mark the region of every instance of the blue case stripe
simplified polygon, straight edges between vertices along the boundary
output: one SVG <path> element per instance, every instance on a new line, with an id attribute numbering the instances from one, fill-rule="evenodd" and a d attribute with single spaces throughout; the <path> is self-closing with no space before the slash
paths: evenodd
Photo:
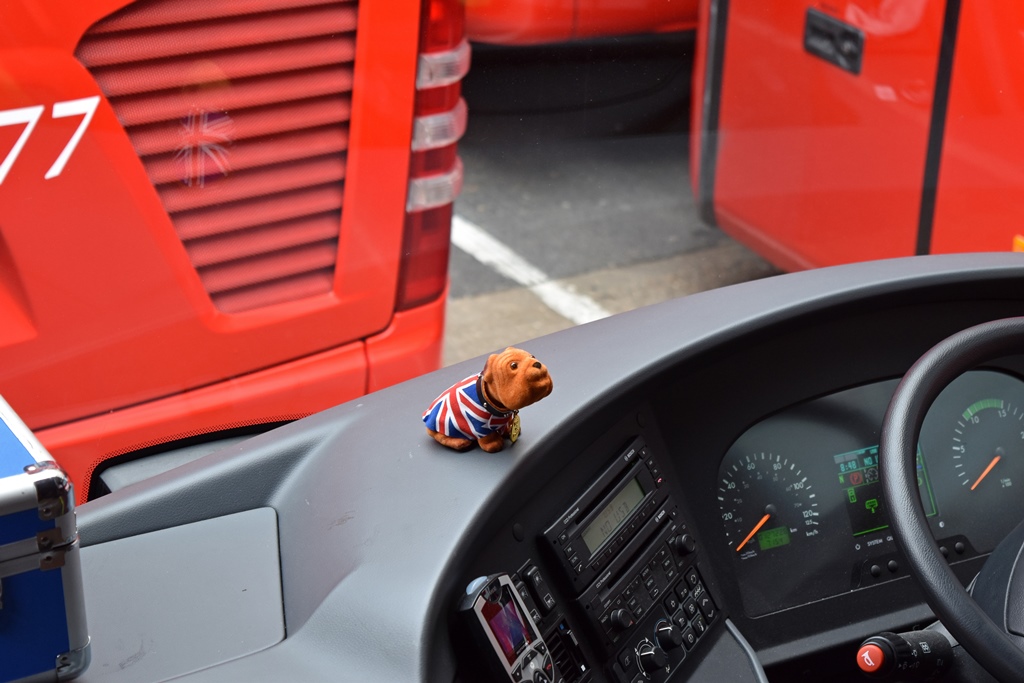
<path id="1" fill-rule="evenodd" d="M 33 464 L 35 460 L 18 438 L 14 434 L 8 425 L 0 418 L 0 478 L 23 474 L 26 466 Z"/>

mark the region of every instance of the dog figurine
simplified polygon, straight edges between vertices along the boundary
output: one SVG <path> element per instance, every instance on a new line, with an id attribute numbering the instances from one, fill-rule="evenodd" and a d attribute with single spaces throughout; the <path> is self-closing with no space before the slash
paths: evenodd
<path id="1" fill-rule="evenodd" d="M 437 397 L 423 415 L 428 434 L 442 445 L 461 451 L 469 449 L 476 443 L 486 452 L 493 453 L 503 449 L 505 437 L 514 443 L 519 435 L 519 410 L 544 398 L 552 392 L 552 381 L 546 366 L 526 351 L 511 346 L 503 351 L 489 356 L 482 372 L 457 383 Z"/>

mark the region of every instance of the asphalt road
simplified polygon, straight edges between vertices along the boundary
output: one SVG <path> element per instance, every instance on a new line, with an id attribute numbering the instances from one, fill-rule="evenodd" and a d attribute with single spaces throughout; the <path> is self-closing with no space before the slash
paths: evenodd
<path id="1" fill-rule="evenodd" d="M 643 66 L 663 87 L 641 91 L 652 96 L 631 98 L 635 106 L 589 107 L 594 100 L 631 101 L 588 85 L 578 96 L 586 106 L 561 106 L 553 112 L 503 111 L 500 103 L 508 77 L 486 62 L 465 90 L 470 110 L 470 126 L 459 148 L 465 169 L 464 189 L 456 205 L 444 362 L 449 364 L 589 320 L 703 290 L 774 274 L 772 266 L 699 218 L 690 188 L 688 139 L 684 117 L 665 116 L 688 108 L 688 78 L 681 78 L 673 43 L 660 58 Z M 537 72 L 550 91 L 552 78 L 609 84 L 606 72 L 587 64 L 586 71 Z M 634 87 L 626 77 L 606 87 Z M 522 81 L 530 72 L 518 67 L 512 72 Z M 618 71 L 624 70 L 622 56 L 612 59 Z M 528 81 L 520 90 L 541 92 Z"/>

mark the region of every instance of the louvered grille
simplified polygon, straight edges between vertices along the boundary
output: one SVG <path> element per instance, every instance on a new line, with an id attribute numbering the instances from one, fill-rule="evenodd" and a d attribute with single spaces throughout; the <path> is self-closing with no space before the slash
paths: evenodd
<path id="1" fill-rule="evenodd" d="M 76 56 L 92 73 L 126 129 L 208 293 L 221 311 L 238 312 L 330 292 L 336 263 L 348 136 L 357 10 L 356 1 L 298 0 L 141 0 L 94 25 L 79 44 Z"/>

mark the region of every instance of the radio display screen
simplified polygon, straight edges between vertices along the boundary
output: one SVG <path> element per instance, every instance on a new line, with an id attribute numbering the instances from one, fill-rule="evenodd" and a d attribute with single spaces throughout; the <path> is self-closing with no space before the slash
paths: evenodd
<path id="1" fill-rule="evenodd" d="M 587 527 L 580 536 L 592 555 L 605 541 L 616 533 L 625 521 L 644 499 L 645 495 L 638 478 L 634 478 L 622 488 Z"/>

